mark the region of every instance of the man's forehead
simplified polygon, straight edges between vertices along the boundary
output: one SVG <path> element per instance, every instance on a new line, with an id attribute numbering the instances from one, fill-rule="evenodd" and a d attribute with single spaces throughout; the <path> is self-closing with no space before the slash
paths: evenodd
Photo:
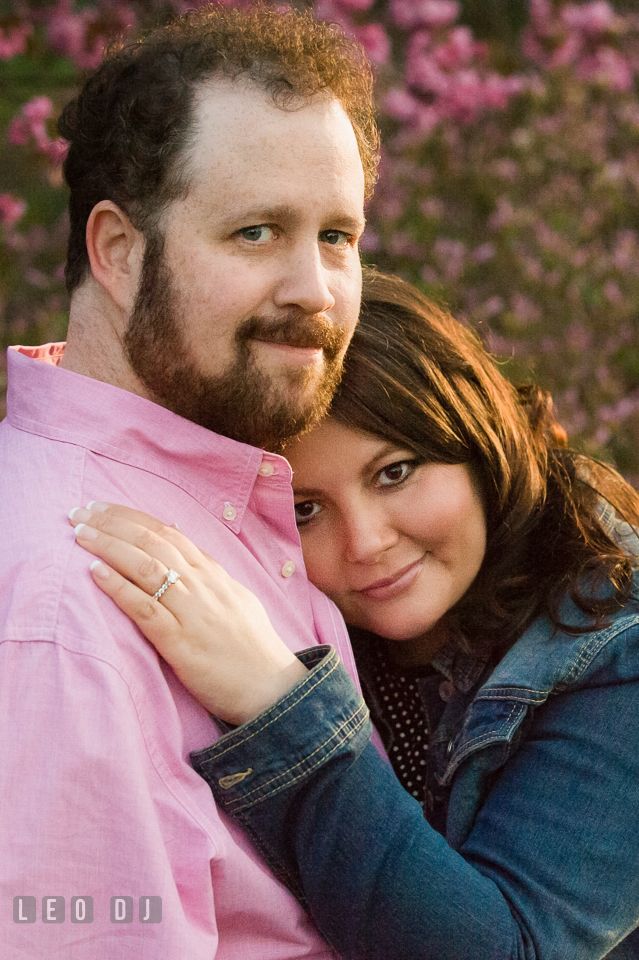
<path id="1" fill-rule="evenodd" d="M 332 141 L 350 139 L 354 148 L 358 151 L 355 135 L 350 121 L 340 102 L 332 96 L 322 93 L 308 100 L 293 101 L 284 107 L 276 104 L 267 92 L 251 80 L 239 78 L 233 81 L 226 78 L 215 78 L 201 85 L 196 95 L 189 147 L 192 157 L 204 152 L 214 160 L 216 154 L 224 156 L 231 152 L 245 154 L 257 163 L 260 158 L 254 152 L 259 149 L 267 151 L 284 137 L 292 151 L 297 147 L 301 136 L 308 145 L 320 147 Z"/>
<path id="2" fill-rule="evenodd" d="M 293 218 L 300 202 L 306 206 L 314 196 L 333 199 L 334 213 L 352 220 L 342 228 L 355 231 L 362 228 L 364 175 L 356 137 L 349 119 L 338 100 L 323 96 L 302 104 L 293 110 L 285 110 L 275 105 L 267 94 L 254 83 L 231 82 L 224 78 L 208 82 L 199 90 L 191 136 L 183 158 L 184 170 L 190 184 L 190 200 L 195 201 L 195 194 L 214 205 L 232 226 L 237 215 L 252 217 L 257 223 L 281 219 L 267 215 L 273 207 L 284 217 Z"/>

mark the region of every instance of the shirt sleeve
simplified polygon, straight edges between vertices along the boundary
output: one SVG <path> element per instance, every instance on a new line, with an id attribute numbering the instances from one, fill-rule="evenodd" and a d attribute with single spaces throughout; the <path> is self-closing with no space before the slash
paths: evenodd
<path id="1" fill-rule="evenodd" d="M 211 876 L 211 850 L 206 848 L 206 838 L 194 823 L 191 833 L 176 801 L 173 807 L 143 736 L 140 720 L 124 679 L 113 666 L 96 657 L 79 654 L 51 641 L 4 641 L 0 646 L 0 788 L 2 798 L 0 824 L 0 886 L 2 893 L 0 956 L 5 960 L 174 960 L 183 957 L 211 960 L 216 954 L 217 938 Z M 191 862 L 172 847 L 167 822 L 175 834 L 192 841 Z"/>
<path id="2" fill-rule="evenodd" d="M 469 836 L 457 852 L 423 819 L 418 803 L 407 795 L 368 741 L 369 723 L 361 721 L 362 702 L 330 652 L 319 662 L 306 660 L 310 674 L 272 709 L 193 757 L 195 767 L 209 782 L 218 801 L 261 845 L 308 907 L 321 930 L 347 960 L 554 960 L 594 960 L 606 956 L 635 927 L 639 913 L 639 819 L 638 682 L 630 678 L 612 685 L 608 680 L 556 696 L 532 714 L 523 743 L 497 776 Z M 237 785 L 233 780 L 234 771 L 250 769 L 253 775 Z"/>

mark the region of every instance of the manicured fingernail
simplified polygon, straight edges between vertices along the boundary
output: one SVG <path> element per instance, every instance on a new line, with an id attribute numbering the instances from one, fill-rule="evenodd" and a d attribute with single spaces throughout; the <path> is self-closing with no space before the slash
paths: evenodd
<path id="1" fill-rule="evenodd" d="M 96 560 L 91 563 L 90 568 L 96 578 L 106 580 L 109 576 L 110 572 L 108 567 L 100 560 Z"/>
<path id="2" fill-rule="evenodd" d="M 87 509 L 94 512 L 104 512 L 109 509 L 109 504 L 104 502 L 96 501 L 90 501 L 87 505 Z"/>
<path id="3" fill-rule="evenodd" d="M 72 509 L 69 513 L 69 518 L 72 520 L 85 521 L 89 520 L 91 515 L 90 511 L 80 507 L 77 507 Z"/>
<path id="4" fill-rule="evenodd" d="M 175 522 L 176 523 L 171 524 L 171 528 L 172 527 L 179 531 L 180 529 L 177 523 Z"/>
<path id="5" fill-rule="evenodd" d="M 80 523 L 75 529 L 74 533 L 77 539 L 95 540 L 98 536 L 98 532 L 95 528 L 88 526 L 84 523 Z"/>

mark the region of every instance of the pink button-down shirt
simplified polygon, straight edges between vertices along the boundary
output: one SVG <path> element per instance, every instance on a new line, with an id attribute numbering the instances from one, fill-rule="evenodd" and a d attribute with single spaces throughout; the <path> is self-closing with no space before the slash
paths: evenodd
<path id="1" fill-rule="evenodd" d="M 0 429 L 0 956 L 4 960 L 281 960 L 334 957 L 296 901 L 271 874 L 244 835 L 216 807 L 208 786 L 191 769 L 188 752 L 204 747 L 219 735 L 214 723 L 127 618 L 92 584 L 88 555 L 76 544 L 66 516 L 71 508 L 95 499 L 132 505 L 174 524 L 260 597 L 281 637 L 296 651 L 319 642 L 334 644 L 351 672 L 355 672 L 341 615 L 306 579 L 293 513 L 290 467 L 284 459 L 209 432 L 140 397 L 57 367 L 64 346 L 10 349 L 8 414 Z"/>

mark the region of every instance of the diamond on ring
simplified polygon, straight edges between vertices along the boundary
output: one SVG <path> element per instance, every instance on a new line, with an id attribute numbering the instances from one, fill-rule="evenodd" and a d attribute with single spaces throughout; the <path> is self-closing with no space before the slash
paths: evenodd
<path id="1" fill-rule="evenodd" d="M 160 587 L 154 595 L 152 599 L 159 600 L 172 584 L 176 583 L 180 578 L 180 574 L 176 571 L 170 568 L 167 573 L 164 581 Z"/>

